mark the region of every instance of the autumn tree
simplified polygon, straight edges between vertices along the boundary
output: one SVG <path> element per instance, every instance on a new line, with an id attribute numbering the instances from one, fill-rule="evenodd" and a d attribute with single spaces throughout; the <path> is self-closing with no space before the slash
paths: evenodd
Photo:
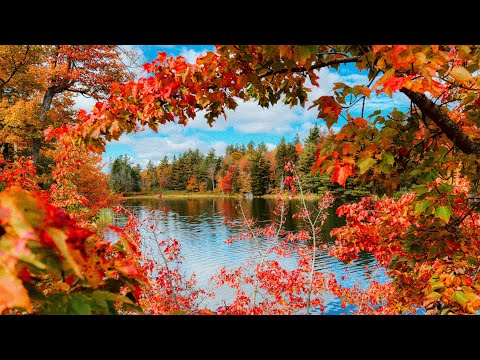
<path id="1" fill-rule="evenodd" d="M 160 189 L 161 188 L 165 188 L 169 186 L 170 186 L 172 173 L 172 167 L 167 156 L 165 156 L 157 167 L 156 172 L 157 170 L 157 177 Z"/>
<path id="2" fill-rule="evenodd" d="M 122 52 L 117 46 L 109 45 L 72 45 L 10 46 L 0 46 L 0 100 L 3 99 L 0 114 L 1 127 L 5 130 L 9 129 L 8 137 L 0 133 L 0 138 L 5 156 L 14 151 L 13 146 L 21 145 L 33 156 L 35 164 L 39 161 L 39 153 L 44 144 L 43 130 L 50 126 L 56 127 L 64 123 L 74 123 L 79 121 L 74 117 L 60 118 L 51 113 L 63 108 L 61 104 L 69 100 L 70 110 L 73 104 L 72 95 L 91 97 L 97 100 L 104 99 L 108 96 L 112 82 L 124 82 L 134 78 L 122 60 Z M 19 139 L 22 139 L 23 144 L 19 144 Z"/>
<path id="3" fill-rule="evenodd" d="M 219 185 L 220 190 L 225 193 L 231 193 L 233 190 L 233 180 L 235 171 L 235 167 L 231 165 L 225 174 L 225 175 L 220 178 Z"/>
<path id="4" fill-rule="evenodd" d="M 191 177 L 188 181 L 186 188 L 186 190 L 192 192 L 199 191 L 199 185 L 197 182 L 197 178 L 195 177 Z"/>
<path id="5" fill-rule="evenodd" d="M 149 178 L 150 186 L 151 188 L 155 188 L 158 187 L 158 180 L 156 168 L 154 164 L 150 159 L 147 164 L 146 169 Z"/>

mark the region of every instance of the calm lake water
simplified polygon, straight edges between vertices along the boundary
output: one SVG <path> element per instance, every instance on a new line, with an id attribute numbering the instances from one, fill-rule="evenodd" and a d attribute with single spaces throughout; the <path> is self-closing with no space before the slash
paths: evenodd
<path id="1" fill-rule="evenodd" d="M 221 198 L 197 198 L 193 199 L 143 199 L 129 200 L 125 203 L 125 207 L 139 214 L 141 218 L 147 217 L 152 209 L 164 210 L 165 206 L 169 210 L 161 219 L 162 238 L 173 237 L 180 243 L 184 259 L 181 269 L 187 274 L 196 273 L 197 286 L 217 291 L 215 299 L 207 298 L 201 306 L 215 310 L 225 302 L 229 304 L 234 295 L 230 288 L 223 287 L 216 290 L 210 280 L 211 276 L 225 266 L 229 269 L 243 265 L 258 254 L 256 243 L 251 239 L 236 241 L 231 245 L 225 244 L 226 239 L 239 233 L 240 229 L 230 227 L 226 222 L 240 222 L 242 218 L 241 212 L 238 207 L 240 201 L 247 217 L 253 216 L 260 226 L 270 224 L 274 216 L 272 213 L 276 205 L 276 200 L 259 198 L 249 199 Z M 346 265 L 328 256 L 322 249 L 316 255 L 316 269 L 326 273 L 334 272 L 341 283 L 350 286 L 357 282 L 367 283 L 366 273 L 371 274 L 375 261 L 369 254 L 365 254 L 352 265 Z M 353 308 L 341 309 L 341 300 L 329 294 L 325 294 L 325 314 L 349 314 Z M 332 241 L 328 234 L 332 228 L 343 225 L 345 219 L 337 217 L 334 211 L 341 203 L 336 203 L 331 209 L 324 228 L 325 241 Z M 303 221 L 296 219 L 292 220 L 292 214 L 298 210 L 300 203 L 296 201 L 290 201 L 286 218 L 285 230 L 301 229 Z M 288 270 L 296 267 L 297 258 L 280 258 L 278 262 Z M 115 213 L 113 224 L 120 227 L 125 225 L 126 217 Z M 320 314 L 319 309 L 313 309 L 312 313 Z M 342 275 L 346 275 L 344 282 L 340 280 Z M 379 281 L 386 278 L 380 274 Z"/>

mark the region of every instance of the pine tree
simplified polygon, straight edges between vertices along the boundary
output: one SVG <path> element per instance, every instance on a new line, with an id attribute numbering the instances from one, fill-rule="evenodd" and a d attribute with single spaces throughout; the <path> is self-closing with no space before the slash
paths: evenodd
<path id="1" fill-rule="evenodd" d="M 314 127 L 310 129 L 309 133 L 306 139 L 305 140 L 305 145 L 310 144 L 308 143 L 315 144 L 316 144 L 320 137 L 320 131 L 318 127 L 317 123 L 315 123 Z"/>
<path id="2" fill-rule="evenodd" d="M 276 166 L 275 171 L 275 176 L 276 186 L 280 187 L 281 183 L 282 182 L 285 175 L 284 167 L 287 160 L 287 150 L 286 141 L 284 137 L 282 137 L 281 141 L 277 147 L 275 157 Z"/>
<path id="3" fill-rule="evenodd" d="M 156 168 L 152 160 L 149 160 L 146 168 L 151 188 L 155 188 L 158 187 L 158 180 Z"/>
<path id="4" fill-rule="evenodd" d="M 315 155 L 317 148 L 315 144 L 311 142 L 307 142 L 303 150 L 298 159 L 297 169 L 303 186 L 304 190 L 309 191 L 316 193 L 320 184 L 320 179 L 318 174 L 313 174 L 311 168 L 314 164 L 316 159 Z"/>
<path id="5" fill-rule="evenodd" d="M 251 161 L 250 171 L 251 183 L 251 187 L 253 195 L 260 195 L 265 194 L 269 186 L 269 164 L 268 162 L 260 151 L 256 151 L 252 154 Z"/>

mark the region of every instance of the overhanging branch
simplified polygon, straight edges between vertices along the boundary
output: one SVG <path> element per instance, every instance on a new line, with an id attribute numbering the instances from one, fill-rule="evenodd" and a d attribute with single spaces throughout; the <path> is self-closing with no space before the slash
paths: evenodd
<path id="1" fill-rule="evenodd" d="M 361 56 L 350 56 L 352 57 L 347 57 L 318 62 L 316 63 L 308 69 L 304 67 L 285 68 L 277 71 L 270 71 L 258 77 L 263 78 L 267 76 L 274 75 L 289 72 L 296 73 L 309 71 L 329 66 L 345 63 L 358 62 Z"/>
<path id="2" fill-rule="evenodd" d="M 415 92 L 403 87 L 400 91 L 410 98 L 413 103 L 440 128 L 445 135 L 451 140 L 456 147 L 466 154 L 475 154 L 480 155 L 480 145 L 470 140 L 466 134 L 462 130 L 441 108 L 423 94 Z"/>

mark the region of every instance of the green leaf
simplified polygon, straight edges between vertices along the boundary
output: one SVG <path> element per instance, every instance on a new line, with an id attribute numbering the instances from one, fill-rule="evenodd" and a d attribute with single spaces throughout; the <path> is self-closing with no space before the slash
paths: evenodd
<path id="1" fill-rule="evenodd" d="M 440 282 L 433 282 L 435 283 L 431 283 L 431 286 L 433 290 L 437 290 L 438 289 L 443 288 L 445 287 L 444 283 Z"/>
<path id="2" fill-rule="evenodd" d="M 457 291 L 450 295 L 450 298 L 454 300 L 460 304 L 461 306 L 465 306 L 465 305 L 469 300 L 467 296 L 462 292 L 461 291 Z"/>
<path id="3" fill-rule="evenodd" d="M 441 310 L 440 315 L 444 315 L 448 314 L 448 313 L 450 310 L 450 308 L 445 308 Z"/>
<path id="4" fill-rule="evenodd" d="M 443 191 L 449 193 L 453 191 L 454 187 L 451 185 L 446 183 L 442 183 L 440 184 L 439 184 L 438 188 Z"/>
<path id="5" fill-rule="evenodd" d="M 389 165 L 393 165 L 394 163 L 394 157 L 391 153 L 385 152 L 383 153 L 382 154 L 382 159 Z"/>
<path id="6" fill-rule="evenodd" d="M 418 196 L 419 196 L 428 192 L 429 192 L 429 190 L 428 186 L 424 185 L 418 185 L 414 187 L 414 190 L 417 195 Z"/>
<path id="7" fill-rule="evenodd" d="M 392 137 L 393 137 L 399 133 L 398 130 L 388 127 L 383 127 L 381 131 L 381 136 Z"/>
<path id="8" fill-rule="evenodd" d="M 295 48 L 295 52 L 296 58 L 301 65 L 305 64 L 306 60 L 310 57 L 310 50 L 308 46 L 296 46 Z"/>
<path id="9" fill-rule="evenodd" d="M 438 154 L 442 156 L 443 156 L 450 150 L 445 146 L 440 146 L 437 151 Z"/>
<path id="10" fill-rule="evenodd" d="M 381 110 L 375 110 L 375 111 L 367 117 L 370 119 L 375 116 L 380 114 L 381 112 Z"/>
<path id="11" fill-rule="evenodd" d="M 124 296 L 117 294 L 112 293 L 107 291 L 98 290 L 93 292 L 91 296 L 93 299 L 100 300 L 106 300 L 130 303 L 132 303 L 132 301 L 128 298 Z"/>
<path id="12" fill-rule="evenodd" d="M 428 207 L 431 203 L 429 200 L 422 200 L 424 201 L 417 202 L 415 205 L 414 211 L 414 215 L 418 215 L 420 213 L 424 212 Z"/>
<path id="13" fill-rule="evenodd" d="M 376 162 L 376 160 L 372 158 L 363 158 L 357 162 L 357 166 L 358 166 L 360 170 L 360 174 L 363 174 L 369 170 L 371 166 L 375 164 Z"/>
<path id="14" fill-rule="evenodd" d="M 170 312 L 169 315 L 185 315 L 186 313 L 184 311 L 180 310 L 175 310 L 177 311 Z"/>
<path id="15" fill-rule="evenodd" d="M 409 173 L 410 177 L 416 176 L 416 175 L 424 173 L 422 172 L 424 171 L 420 168 L 416 168 L 414 169 Z"/>
<path id="16" fill-rule="evenodd" d="M 438 173 L 435 169 L 434 171 L 426 173 L 424 176 L 424 181 L 430 183 L 431 183 L 438 177 Z"/>
<path id="17" fill-rule="evenodd" d="M 441 206 L 435 210 L 435 217 L 438 218 L 442 219 L 445 223 L 448 223 L 451 215 L 452 213 L 452 208 L 449 206 Z"/>
<path id="18" fill-rule="evenodd" d="M 89 302 L 89 298 L 84 295 L 80 294 L 74 294 L 70 300 L 67 307 L 67 312 L 68 314 L 79 315 L 91 315 L 91 307 L 88 302 Z"/>
<path id="19" fill-rule="evenodd" d="M 426 298 L 428 300 L 433 301 L 438 299 L 441 298 L 442 295 L 439 293 L 435 291 L 433 291 L 427 295 Z"/>

